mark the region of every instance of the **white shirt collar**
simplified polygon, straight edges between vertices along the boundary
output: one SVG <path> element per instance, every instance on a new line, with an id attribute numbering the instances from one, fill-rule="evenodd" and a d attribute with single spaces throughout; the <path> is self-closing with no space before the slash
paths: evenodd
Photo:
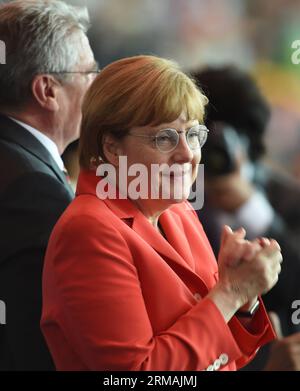
<path id="1" fill-rule="evenodd" d="M 60 155 L 56 144 L 48 137 L 44 134 L 38 130 L 23 122 L 15 119 L 16 118 L 8 117 L 12 120 L 30 132 L 44 147 L 48 150 L 52 157 L 55 161 L 60 169 L 61 170 L 65 169 L 64 168 L 64 164 L 62 159 Z"/>

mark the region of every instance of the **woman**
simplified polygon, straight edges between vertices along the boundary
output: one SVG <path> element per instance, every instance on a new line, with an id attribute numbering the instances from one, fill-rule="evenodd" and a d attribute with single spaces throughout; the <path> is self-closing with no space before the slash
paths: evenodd
<path id="1" fill-rule="evenodd" d="M 274 334 L 261 301 L 257 296 L 269 290 L 277 281 L 282 259 L 278 243 L 264 239 L 251 243 L 244 240 L 245 231 L 232 232 L 229 227 L 224 228 L 219 260 L 219 271 L 210 246 L 196 215 L 186 200 L 191 186 L 196 177 L 207 130 L 202 124 L 206 100 L 192 80 L 171 61 L 151 56 L 138 56 L 117 61 L 104 68 L 88 92 L 84 102 L 80 146 L 80 159 L 81 171 L 77 188 L 77 196 L 56 225 L 49 242 L 44 269 L 43 288 L 44 303 L 41 325 L 57 368 L 61 370 L 233 370 L 247 363 L 261 345 L 273 339 Z"/>

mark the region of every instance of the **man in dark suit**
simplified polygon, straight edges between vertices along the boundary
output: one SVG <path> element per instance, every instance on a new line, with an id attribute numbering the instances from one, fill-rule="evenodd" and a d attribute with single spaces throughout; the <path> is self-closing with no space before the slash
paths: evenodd
<path id="1" fill-rule="evenodd" d="M 73 198 L 73 193 L 66 180 L 63 162 L 60 156 L 68 145 L 78 137 L 81 117 L 81 104 L 83 96 L 92 81 L 96 71 L 96 64 L 86 34 L 89 23 L 87 10 L 72 7 L 60 1 L 28 0 L 8 2 L 0 7 L 0 39 L 6 43 L 6 65 L 0 65 L 0 299 L 5 303 L 6 313 L 6 322 L 0 326 L 0 370 L 50 370 L 54 368 L 52 359 L 40 330 L 40 321 L 42 301 L 41 280 L 44 256 L 49 237 L 54 224 Z"/>

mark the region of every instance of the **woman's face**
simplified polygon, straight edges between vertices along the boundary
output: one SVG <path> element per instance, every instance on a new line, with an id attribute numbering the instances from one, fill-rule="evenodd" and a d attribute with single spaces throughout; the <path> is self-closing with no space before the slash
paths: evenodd
<path id="1" fill-rule="evenodd" d="M 134 189 L 137 189 L 136 193 L 142 190 L 140 185 L 136 187 L 138 176 L 143 186 L 148 186 L 146 194 L 143 190 L 143 196 L 147 195 L 145 200 L 139 199 L 139 201 L 158 204 L 166 208 L 172 204 L 184 201 L 188 198 L 191 186 L 196 178 L 201 157 L 201 148 L 191 149 L 187 142 L 185 135 L 188 130 L 192 127 L 199 124 L 198 120 L 186 121 L 185 115 L 181 114 L 179 118 L 170 123 L 166 123 L 153 127 L 147 126 L 131 128 L 129 134 L 120 142 L 119 149 L 119 155 L 126 156 L 128 171 L 131 167 L 135 167 L 127 177 L 128 195 L 130 199 L 138 199 L 139 194 L 131 194 Z M 166 152 L 162 152 L 157 148 L 155 138 L 157 132 L 167 128 L 171 128 L 176 130 L 180 134 L 178 144 L 172 151 Z M 147 177 L 141 175 L 137 172 L 136 167 L 145 168 L 147 172 Z M 119 166 L 119 176 L 123 176 L 122 166 Z M 139 137 L 145 135 L 154 137 Z M 136 176 L 131 174 L 136 172 Z"/>

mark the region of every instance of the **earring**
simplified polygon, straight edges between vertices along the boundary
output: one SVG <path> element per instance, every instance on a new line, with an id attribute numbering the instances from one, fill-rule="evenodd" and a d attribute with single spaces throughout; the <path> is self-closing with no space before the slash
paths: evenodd
<path id="1" fill-rule="evenodd" d="M 93 169 L 97 168 L 97 166 L 104 162 L 102 158 L 99 155 L 97 159 L 96 157 L 91 157 L 90 160 L 90 168 Z"/>

